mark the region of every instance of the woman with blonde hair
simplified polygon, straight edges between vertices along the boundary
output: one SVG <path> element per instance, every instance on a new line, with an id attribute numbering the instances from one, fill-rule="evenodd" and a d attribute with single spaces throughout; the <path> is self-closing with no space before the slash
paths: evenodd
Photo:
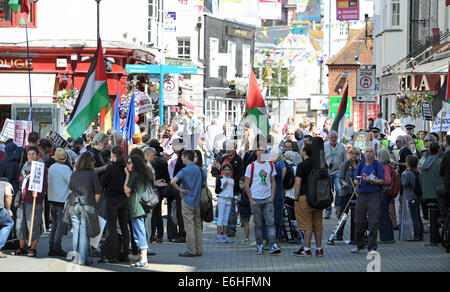
<path id="1" fill-rule="evenodd" d="M 383 190 L 380 195 L 379 234 L 380 232 L 380 243 L 391 243 L 395 242 L 394 238 L 393 229 L 393 225 L 390 216 L 389 211 L 391 203 L 395 207 L 393 198 L 385 194 L 384 190 L 389 187 L 393 182 L 393 171 L 394 169 L 391 163 L 390 155 L 387 149 L 382 149 L 378 151 L 378 158 L 379 162 L 383 165 L 384 173 L 385 173 Z"/>

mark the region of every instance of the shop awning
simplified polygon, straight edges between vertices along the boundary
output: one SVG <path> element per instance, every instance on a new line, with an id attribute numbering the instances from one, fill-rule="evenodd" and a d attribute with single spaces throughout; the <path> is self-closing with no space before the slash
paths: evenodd
<path id="1" fill-rule="evenodd" d="M 195 106 L 193 105 L 189 102 L 181 98 L 178 99 L 179 104 L 184 105 L 185 105 L 187 109 L 191 110 L 195 110 Z"/>
<path id="2" fill-rule="evenodd" d="M 29 80 L 28 73 L 0 73 L 0 104 L 25 103 L 29 103 L 30 92 L 29 89 Z M 49 74 L 31 73 L 31 91 L 33 103 L 53 103 L 56 74 Z"/>

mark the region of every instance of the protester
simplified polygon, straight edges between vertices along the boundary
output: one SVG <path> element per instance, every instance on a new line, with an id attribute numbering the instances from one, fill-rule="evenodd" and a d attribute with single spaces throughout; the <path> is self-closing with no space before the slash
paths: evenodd
<path id="1" fill-rule="evenodd" d="M 287 123 L 283 126 L 282 133 L 283 136 L 285 136 L 288 129 L 294 125 L 294 121 L 293 117 L 288 117 Z"/>
<path id="2" fill-rule="evenodd" d="M 102 259 L 98 262 L 103 263 L 107 263 L 128 262 L 128 248 L 130 241 L 130 236 L 128 228 L 129 206 L 129 200 L 125 193 L 123 187 L 125 183 L 126 176 L 124 168 L 126 167 L 125 160 L 122 147 L 118 146 L 114 146 L 111 151 L 111 160 L 102 176 L 100 183 L 101 187 L 105 189 L 106 209 L 106 219 L 108 231 L 105 243 L 102 248 Z M 119 223 L 121 234 L 121 246 L 118 246 L 118 241 L 117 223 Z"/>
<path id="3" fill-rule="evenodd" d="M 375 151 L 373 147 L 370 146 L 366 148 L 364 155 L 366 160 L 359 163 L 355 172 L 354 182 L 358 187 L 357 191 L 358 193 L 355 211 L 355 235 L 356 247 L 351 250 L 352 253 L 357 253 L 365 247 L 364 234 L 366 230 L 366 225 L 368 220 L 369 232 L 367 246 L 370 255 L 373 255 L 377 249 L 377 242 L 379 215 L 379 202 L 381 187 L 384 183 L 384 172 L 383 167 L 379 161 L 375 160 Z"/>
<path id="4" fill-rule="evenodd" d="M 329 135 L 329 141 L 324 145 L 325 157 L 329 170 L 330 181 L 334 184 L 335 198 L 335 202 L 336 216 L 339 217 L 340 210 L 340 202 L 339 191 L 341 187 L 339 180 L 340 176 L 340 169 L 342 165 L 347 159 L 347 153 L 346 149 L 344 145 L 338 142 L 338 133 L 335 131 L 331 131 Z M 331 217 L 332 208 L 331 206 L 326 209 L 326 214 L 325 219 L 330 219 Z"/>
<path id="5" fill-rule="evenodd" d="M 312 256 L 311 247 L 311 239 L 314 232 L 316 247 L 316 256 L 322 257 L 324 253 L 322 246 L 322 231 L 323 233 L 322 217 L 323 209 L 315 209 L 309 206 L 306 197 L 308 191 L 308 187 L 310 183 L 309 179 L 312 169 L 312 164 L 311 160 L 312 154 L 312 144 L 306 143 L 304 144 L 301 155 L 303 159 L 303 162 L 299 164 L 296 171 L 295 186 L 295 213 L 298 226 L 298 229 L 304 231 L 304 246 L 301 246 L 298 251 L 293 253 L 294 256 Z"/>
<path id="6" fill-rule="evenodd" d="M 320 132 L 320 134 L 324 140 L 328 140 L 327 139 L 329 135 L 329 132 L 331 128 L 331 120 L 329 119 L 327 119 L 324 124 L 323 128 Z"/>
<path id="7" fill-rule="evenodd" d="M 20 162 L 22 157 L 23 149 L 18 147 L 15 143 L 11 143 L 5 146 L 5 156 L 3 160 L 0 164 L 0 177 L 6 177 L 11 185 L 13 186 L 14 193 L 18 192 L 19 186 L 18 178 L 19 176 L 20 166 Z"/>
<path id="8" fill-rule="evenodd" d="M 257 149 L 257 161 L 253 162 L 246 168 L 245 177 L 245 186 L 248 198 L 252 207 L 252 212 L 254 217 L 255 233 L 257 248 L 257 255 L 263 255 L 263 238 L 262 234 L 263 218 L 264 218 L 267 229 L 268 237 L 271 246 L 270 251 L 271 254 L 279 254 L 281 250 L 276 243 L 276 233 L 274 223 L 274 203 L 276 187 L 276 180 L 275 182 L 276 171 L 272 162 L 267 162 L 265 158 L 267 149 L 263 142 L 265 142 L 260 140 L 256 145 Z"/>
<path id="9" fill-rule="evenodd" d="M 439 171 L 439 176 L 444 179 L 443 180 L 443 185 L 440 185 L 441 189 L 443 186 L 443 194 L 437 197 L 439 201 L 442 206 L 442 211 L 450 206 L 450 166 L 450 135 L 447 135 L 446 138 L 447 151 L 445 153 L 442 158 Z M 447 213 L 446 213 L 441 216 L 444 217 L 442 218 L 447 217 Z"/>
<path id="10" fill-rule="evenodd" d="M 250 244 L 249 236 L 250 232 L 249 222 L 250 222 L 251 213 L 251 209 L 250 202 L 246 193 L 245 188 L 245 177 L 241 177 L 239 181 L 239 185 L 240 191 L 239 200 L 238 207 L 239 205 L 239 210 L 241 226 L 244 228 L 244 237 L 245 238 L 238 242 L 241 244 L 248 245 Z"/>
<path id="11" fill-rule="evenodd" d="M 397 117 L 395 113 L 392 113 L 390 116 L 390 132 L 392 135 L 392 132 L 395 128 L 394 124 L 396 119 L 397 119 Z"/>
<path id="12" fill-rule="evenodd" d="M 413 237 L 408 239 L 411 241 L 423 241 L 424 229 L 422 219 L 420 215 L 421 194 L 420 185 L 416 185 L 416 177 L 418 181 L 419 180 L 418 176 L 420 175 L 417 171 L 418 161 L 417 157 L 412 155 L 408 155 L 406 160 L 407 164 L 407 170 L 402 174 L 402 178 L 403 194 L 404 196 L 402 204 L 407 204 L 413 224 Z M 404 210 L 407 208 L 401 208 Z"/>
<path id="13" fill-rule="evenodd" d="M 384 118 L 383 120 L 383 116 L 382 112 L 380 112 L 377 114 L 377 118 L 374 123 L 373 127 L 377 127 L 380 131 L 382 136 L 386 136 L 390 134 L 390 129 L 389 124 Z"/>
<path id="14" fill-rule="evenodd" d="M 128 157 L 127 167 L 125 169 L 126 177 L 124 185 L 124 191 L 129 200 L 129 208 L 132 225 L 132 230 L 135 242 L 139 249 L 139 260 L 131 265 L 133 267 L 137 267 L 144 268 L 148 266 L 147 254 L 148 244 L 145 223 L 146 213 L 139 202 L 144 194 L 147 180 L 151 180 L 152 176 L 151 171 L 147 168 L 143 159 L 140 156 L 132 155 Z"/>
<path id="15" fill-rule="evenodd" d="M 39 149 L 34 146 L 29 146 L 26 152 L 28 160 L 23 167 L 19 175 L 20 203 L 17 212 L 16 233 L 20 243 L 20 248 L 16 250 L 14 254 L 17 255 L 25 254 L 27 252 L 26 247 L 26 241 L 30 232 L 33 235 L 30 243 L 31 247 L 28 253 L 28 257 L 36 257 L 37 253 L 36 249 L 41 233 L 42 218 L 43 210 L 44 196 L 47 191 L 48 174 L 46 168 L 44 168 L 43 185 L 41 192 L 33 192 L 28 190 L 29 186 L 31 171 L 31 165 L 33 161 L 38 161 L 39 157 Z M 31 226 L 33 207 L 33 200 L 36 200 L 34 216 L 34 223 L 32 231 Z"/>
<path id="16" fill-rule="evenodd" d="M 305 120 L 298 126 L 300 126 L 303 132 L 303 134 L 304 136 L 311 135 L 310 129 L 311 123 L 309 120 Z"/>
<path id="17" fill-rule="evenodd" d="M 69 187 L 73 198 L 69 200 L 69 206 L 70 218 L 72 223 L 73 247 L 75 254 L 74 264 L 85 265 L 89 265 L 88 259 L 90 247 L 89 236 L 90 222 L 98 220 L 95 207 L 100 198 L 101 188 L 94 167 L 95 162 L 92 156 L 91 152 L 86 152 L 80 156 L 75 166 L 76 170 L 72 175 L 70 180 Z"/>
<path id="18" fill-rule="evenodd" d="M 280 240 L 284 238 L 283 229 L 283 220 L 285 200 L 284 199 L 283 184 L 283 180 L 287 172 L 285 164 L 282 158 L 282 152 L 278 149 L 272 149 L 269 156 L 275 167 L 276 174 L 275 178 L 276 188 L 274 202 L 274 220 L 276 233 L 276 237 L 278 246 L 280 246 Z"/>
<path id="19" fill-rule="evenodd" d="M 343 138 L 343 144 L 346 144 L 353 140 L 353 136 L 355 131 L 354 130 L 353 126 L 353 122 L 349 122 L 347 127 L 344 129 Z"/>
<path id="20" fill-rule="evenodd" d="M 13 186 L 9 183 L 7 178 L 2 177 L 0 180 L 0 259 L 8 257 L 1 251 L 5 244 L 14 226 L 13 214 L 11 210 L 13 197 Z"/>
<path id="21" fill-rule="evenodd" d="M 202 220 L 200 216 L 200 201 L 202 185 L 206 180 L 207 175 L 205 169 L 200 168 L 194 164 L 194 159 L 195 155 L 194 151 L 187 150 L 182 153 L 182 160 L 185 167 L 178 172 L 171 182 L 171 185 L 179 192 L 182 197 L 182 208 L 181 208 L 184 221 L 184 228 L 186 231 L 186 237 L 187 251 L 178 255 L 182 257 L 188 257 L 201 256 L 203 252 L 202 243 Z M 181 181 L 181 189 L 177 183 Z"/>
<path id="22" fill-rule="evenodd" d="M 354 177 L 354 173 L 359 162 L 361 153 L 359 148 L 352 148 L 350 151 L 350 159 L 344 162 L 341 166 L 339 179 L 342 186 L 340 190 L 337 194 L 340 198 L 340 210 L 343 212 L 353 194 L 354 190 L 352 181 Z M 343 226 L 338 230 L 335 237 L 334 241 L 342 241 L 345 227 L 345 221 Z M 348 207 L 345 213 L 348 214 L 350 209 Z M 352 200 L 356 200 L 356 196 L 354 196 Z"/>
<path id="23" fill-rule="evenodd" d="M 292 148 L 286 150 L 285 147 L 286 142 L 289 141 L 293 144 L 296 141 L 295 136 L 295 130 L 292 126 L 291 128 L 288 128 L 286 134 L 286 138 L 284 139 L 279 143 L 279 148 L 283 153 L 286 151 L 293 151 L 293 149 L 294 145 L 291 145 Z M 277 145 L 278 145 L 278 144 L 274 144 Z"/>
<path id="24" fill-rule="evenodd" d="M 50 168 L 48 174 L 48 199 L 50 207 L 50 212 L 52 224 L 52 227 L 49 239 L 49 256 L 66 257 L 67 253 L 62 250 L 62 238 L 66 230 L 66 224 L 63 220 L 64 216 L 64 207 L 69 197 L 69 185 L 72 174 L 70 167 L 65 164 L 68 158 L 66 151 L 62 148 L 57 148 L 53 158 L 55 162 Z"/>
<path id="25" fill-rule="evenodd" d="M 396 143 L 398 137 L 401 136 L 406 136 L 406 132 L 404 132 L 401 128 L 402 125 L 399 119 L 396 119 L 393 124 L 394 130 L 391 131 L 390 138 L 389 140 L 393 143 Z"/>
<path id="26" fill-rule="evenodd" d="M 234 200 L 234 181 L 232 178 L 232 174 L 233 172 L 231 164 L 227 163 L 222 167 L 223 176 L 216 179 L 216 186 L 215 190 L 217 197 L 218 212 L 217 229 L 217 236 L 216 243 L 231 243 L 234 241 L 226 236 L 227 230 L 228 222 L 233 200 Z"/>
<path id="27" fill-rule="evenodd" d="M 382 149 L 378 151 L 378 161 L 382 164 L 384 172 L 384 183 L 383 190 L 380 197 L 379 229 L 380 239 L 380 243 L 391 243 L 395 242 L 394 237 L 393 228 L 397 223 L 393 224 L 389 212 L 390 206 L 396 202 L 383 191 L 387 188 L 392 187 L 393 179 L 393 174 L 394 168 L 390 162 L 390 157 L 389 153 L 387 149 Z"/>

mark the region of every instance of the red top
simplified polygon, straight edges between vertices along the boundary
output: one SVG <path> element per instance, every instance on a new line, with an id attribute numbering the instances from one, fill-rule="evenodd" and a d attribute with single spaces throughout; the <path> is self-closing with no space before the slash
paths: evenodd
<path id="1" fill-rule="evenodd" d="M 33 202 L 33 192 L 28 190 L 29 185 L 29 181 L 28 179 L 26 184 L 22 186 L 21 197 L 21 203 L 30 204 L 34 203 Z M 44 179 L 42 191 L 41 193 L 37 193 L 36 204 L 42 204 L 44 200 L 44 196 L 47 192 L 48 186 L 48 181 L 47 183 L 48 177 L 48 173 L 47 168 L 44 168 Z M 19 180 L 19 185 L 22 185 L 21 184 L 24 179 L 23 175 L 21 174 L 20 173 Z"/>

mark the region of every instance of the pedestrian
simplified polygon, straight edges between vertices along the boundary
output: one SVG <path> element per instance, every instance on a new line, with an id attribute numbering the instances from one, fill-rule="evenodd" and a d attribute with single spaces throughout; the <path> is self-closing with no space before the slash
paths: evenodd
<path id="1" fill-rule="evenodd" d="M 147 253 L 148 246 L 145 222 L 146 214 L 140 203 L 139 203 L 146 190 L 146 185 L 147 181 L 152 179 L 152 174 L 149 168 L 145 164 L 144 160 L 139 156 L 135 155 L 130 155 L 128 159 L 127 165 L 125 169 L 126 177 L 124 185 L 124 191 L 129 200 L 129 208 L 132 225 L 132 230 L 135 242 L 139 250 L 139 260 L 131 265 L 131 267 L 137 267 L 144 268 L 148 266 Z"/>
<path id="2" fill-rule="evenodd" d="M 227 237 L 227 229 L 229 217 L 233 199 L 234 201 L 234 181 L 232 178 L 232 174 L 233 172 L 231 164 L 227 163 L 222 168 L 223 176 L 216 179 L 216 186 L 215 190 L 217 197 L 218 212 L 217 229 L 217 236 L 216 243 L 231 243 L 234 241 Z"/>
<path id="3" fill-rule="evenodd" d="M 20 161 L 23 153 L 23 149 L 18 147 L 15 143 L 11 143 L 5 146 L 5 155 L 3 160 L 0 164 L 0 177 L 6 177 L 11 185 L 13 186 L 14 194 L 18 192 L 19 186 L 19 181 L 18 183 L 20 168 Z"/>
<path id="4" fill-rule="evenodd" d="M 316 256 L 322 257 L 324 255 L 322 245 L 322 233 L 323 229 L 322 214 L 322 209 L 315 209 L 309 206 L 306 197 L 308 191 L 308 187 L 310 183 L 309 179 L 312 169 L 312 164 L 311 160 L 312 154 L 312 144 L 305 143 L 302 150 L 302 154 L 303 162 L 299 164 L 296 170 L 295 187 L 294 193 L 295 195 L 295 212 L 298 229 L 304 232 L 304 245 L 301 246 L 298 251 L 293 253 L 294 256 L 312 256 L 311 247 L 312 234 L 314 233 L 316 246 Z"/>
<path id="5" fill-rule="evenodd" d="M 288 117 L 287 122 L 283 127 L 282 131 L 282 135 L 285 136 L 288 129 L 294 125 L 294 121 L 293 117 Z"/>
<path id="6" fill-rule="evenodd" d="M 250 243 L 249 236 L 250 232 L 249 221 L 250 223 L 251 212 L 251 208 L 249 200 L 245 190 L 245 177 L 241 177 L 239 181 L 239 187 L 241 191 L 240 195 L 239 196 L 239 203 L 238 201 L 240 220 L 242 228 L 244 228 L 244 239 L 243 239 L 238 243 L 240 244 L 249 245 Z"/>
<path id="7" fill-rule="evenodd" d="M 352 138 L 354 134 L 353 122 L 350 121 L 348 124 L 348 126 L 344 129 L 343 138 L 343 144 L 347 144 L 351 142 L 349 141 L 352 141 Z"/>
<path id="8" fill-rule="evenodd" d="M 33 192 L 28 190 L 31 171 L 31 165 L 33 161 L 38 161 L 39 157 L 39 149 L 35 146 L 29 146 L 26 152 L 28 160 L 23 167 L 19 177 L 20 203 L 17 210 L 16 233 L 20 244 L 20 248 L 16 250 L 14 254 L 17 255 L 25 254 L 27 252 L 26 247 L 26 241 L 30 232 L 32 235 L 30 244 L 31 248 L 28 253 L 28 257 L 36 257 L 37 253 L 36 248 L 41 234 L 41 230 L 43 209 L 44 197 L 47 190 L 48 175 L 46 167 L 44 168 L 43 187 L 41 192 Z M 33 200 L 36 199 L 35 205 L 33 230 L 31 230 L 31 226 L 33 207 Z"/>
<path id="9" fill-rule="evenodd" d="M 440 201 L 442 205 L 444 205 L 443 209 L 450 206 L 449 202 L 450 194 L 450 140 L 450 135 L 446 135 L 446 140 L 447 150 L 442 158 L 440 166 L 439 173 L 440 177 L 442 177 L 444 182 L 440 187 L 442 188 L 443 186 L 444 194 L 443 192 L 444 197 L 438 196 L 438 198 Z M 447 216 L 442 216 L 445 217 Z"/>
<path id="10" fill-rule="evenodd" d="M 373 127 L 376 127 L 381 130 L 380 131 L 382 136 L 386 136 L 390 134 L 390 129 L 389 124 L 384 118 L 383 120 L 383 116 L 382 112 L 380 112 L 377 114 L 377 118 L 374 123 Z"/>
<path id="11" fill-rule="evenodd" d="M 324 123 L 323 129 L 320 132 L 320 134 L 324 140 L 328 140 L 327 139 L 329 135 L 329 132 L 331 128 L 331 120 L 329 119 L 327 119 Z"/>
<path id="12" fill-rule="evenodd" d="M 268 238 L 271 246 L 270 251 L 271 254 L 279 254 L 281 251 L 276 242 L 276 232 L 274 224 L 274 205 L 276 186 L 275 175 L 276 177 L 276 171 L 272 162 L 270 161 L 266 161 L 266 154 L 267 150 L 265 142 L 260 140 L 256 145 L 257 161 L 253 162 L 246 168 L 245 177 L 245 187 L 252 209 L 252 213 L 254 217 L 255 233 L 257 248 L 257 255 L 263 255 L 263 236 L 262 231 L 264 218 L 266 226 Z"/>
<path id="13" fill-rule="evenodd" d="M 338 142 L 338 134 L 336 131 L 332 130 L 329 135 L 329 141 L 325 143 L 324 147 L 325 155 L 326 162 L 328 166 L 328 171 L 330 179 L 334 187 L 335 199 L 334 203 L 336 211 L 336 215 L 339 219 L 340 209 L 340 200 L 339 191 L 341 187 L 339 179 L 340 179 L 340 169 L 342 165 L 347 159 L 347 152 L 345 146 L 341 143 Z M 331 206 L 326 209 L 326 214 L 325 219 L 330 219 L 331 217 L 332 208 Z"/>
<path id="14" fill-rule="evenodd" d="M 275 177 L 276 187 L 274 202 L 274 221 L 275 225 L 277 242 L 278 246 L 280 246 L 280 240 L 284 239 L 283 228 L 283 224 L 284 208 L 285 204 L 283 186 L 283 181 L 287 171 L 286 168 L 285 163 L 282 158 L 282 152 L 278 149 L 273 149 L 270 153 L 270 161 L 272 161 L 275 167 L 276 175 Z"/>
<path id="15" fill-rule="evenodd" d="M 297 224 L 296 220 L 295 211 L 294 206 L 295 208 L 295 184 L 289 189 L 285 189 L 285 205 L 288 212 L 288 217 L 291 223 L 292 228 L 295 230 L 296 234 L 298 234 Z M 284 153 L 284 159 L 285 163 L 292 167 L 293 172 L 295 176 L 299 164 L 303 161 L 300 153 L 292 151 L 288 151 Z"/>
<path id="16" fill-rule="evenodd" d="M 397 223 L 393 224 L 390 214 L 390 206 L 393 205 L 395 214 L 395 199 L 387 195 L 384 191 L 384 189 L 393 187 L 393 174 L 394 168 L 390 162 L 390 157 L 388 149 L 382 149 L 378 151 L 378 161 L 382 164 L 384 172 L 384 183 L 383 190 L 380 196 L 380 206 L 379 227 L 380 243 L 395 243 L 394 237 L 393 228 Z"/>
<path id="17" fill-rule="evenodd" d="M 104 245 L 102 247 L 102 257 L 99 263 L 106 263 L 129 262 L 128 253 L 128 248 L 130 241 L 130 235 L 128 227 L 129 209 L 129 200 L 124 191 L 124 187 L 126 177 L 125 170 L 126 166 L 122 146 L 114 146 L 111 151 L 111 160 L 101 178 L 100 186 L 105 189 L 106 209 L 107 234 Z M 121 240 L 118 240 L 117 223 L 119 223 L 121 234 Z M 120 241 L 122 246 L 117 246 Z"/>
<path id="18" fill-rule="evenodd" d="M 52 223 L 52 227 L 49 239 L 49 256 L 66 257 L 67 253 L 62 250 L 62 238 L 68 225 L 63 221 L 64 213 L 64 207 L 69 197 L 70 192 L 69 185 L 72 174 L 72 171 L 66 163 L 68 156 L 66 152 L 63 148 L 57 148 L 53 157 L 55 163 L 50 168 L 48 174 L 48 199 L 50 207 L 50 214 Z"/>
<path id="19" fill-rule="evenodd" d="M 184 224 L 184 229 L 186 232 L 186 237 L 187 251 L 178 254 L 183 257 L 191 257 L 200 256 L 203 254 L 202 241 L 202 230 L 203 226 L 200 211 L 200 201 L 203 183 L 206 182 L 207 175 L 206 170 L 201 168 L 194 164 L 195 152 L 191 150 L 185 150 L 182 155 L 182 161 L 185 167 L 180 170 L 171 181 L 171 185 L 178 191 L 182 198 L 181 207 Z M 181 182 L 181 186 L 178 186 L 177 182 Z"/>
<path id="20" fill-rule="evenodd" d="M 406 132 L 404 132 L 401 128 L 402 125 L 399 119 L 395 119 L 394 123 L 393 124 L 394 130 L 391 131 L 390 138 L 389 140 L 393 143 L 396 143 L 397 139 L 397 137 L 402 136 L 406 136 Z"/>
<path id="21" fill-rule="evenodd" d="M 304 136 L 311 135 L 310 129 L 311 123 L 309 120 L 305 120 L 300 124 L 299 125 L 301 129 L 302 129 L 303 133 Z"/>
<path id="22" fill-rule="evenodd" d="M 13 186 L 9 183 L 7 178 L 3 177 L 0 180 L 0 258 L 6 258 L 6 256 L 1 250 L 5 245 L 10 233 L 14 226 L 13 214 L 11 209 L 13 197 Z"/>
<path id="23" fill-rule="evenodd" d="M 368 252 L 369 256 L 375 254 L 377 249 L 377 240 L 378 230 L 380 197 L 381 187 L 384 183 L 384 172 L 383 167 L 380 162 L 375 159 L 375 151 L 373 147 L 370 146 L 366 148 L 364 155 L 366 160 L 359 163 L 355 172 L 354 183 L 358 186 L 357 191 L 357 200 L 355 210 L 355 236 L 356 246 L 350 251 L 353 253 L 357 253 L 365 247 L 364 236 L 366 229 L 367 223 L 368 221 L 369 232 L 367 244 Z"/>
<path id="24" fill-rule="evenodd" d="M 424 228 L 422 220 L 420 213 L 421 195 L 420 184 L 416 184 L 416 178 L 419 182 L 419 173 L 417 170 L 418 162 L 418 158 L 413 155 L 409 155 L 406 160 L 407 164 L 407 169 L 402 175 L 402 181 L 403 191 L 404 197 L 403 204 L 407 204 L 407 208 L 401 208 L 404 210 L 409 209 L 410 215 L 413 225 L 413 237 L 406 240 L 413 241 L 423 241 Z M 406 231 L 401 227 L 401 234 Z"/>
<path id="25" fill-rule="evenodd" d="M 341 188 L 338 194 L 340 200 L 340 210 L 343 212 L 353 194 L 354 190 L 352 181 L 354 177 L 354 173 L 359 162 L 361 153 L 359 148 L 352 148 L 350 151 L 350 159 L 344 162 L 341 166 L 340 171 L 340 175 L 339 179 L 341 184 Z M 334 241 L 342 241 L 345 227 L 345 220 L 343 226 L 337 231 Z M 345 213 L 348 214 L 350 208 L 348 208 Z M 356 200 L 355 196 L 352 200 Z"/>
<path id="26" fill-rule="evenodd" d="M 295 132 L 295 140 L 297 141 L 298 147 L 296 148 L 299 155 L 300 155 L 300 152 L 303 146 L 303 136 L 304 138 L 303 132 L 299 129 L 298 128 Z"/>
<path id="27" fill-rule="evenodd" d="M 374 125 L 374 121 L 373 118 L 369 118 L 368 121 L 368 131 L 370 132 Z"/>
<path id="28" fill-rule="evenodd" d="M 390 132 L 392 135 L 392 132 L 395 128 L 394 124 L 396 119 L 397 119 L 397 117 L 395 113 L 392 113 L 390 116 Z"/>
<path id="29" fill-rule="evenodd" d="M 291 143 L 292 144 L 295 142 L 296 142 L 295 137 L 295 129 L 292 127 L 291 127 L 287 129 L 285 140 L 284 138 L 279 144 L 279 148 L 283 153 L 286 151 L 293 151 L 295 145 L 291 145 L 291 148 L 287 149 L 284 148 L 286 147 L 285 145 L 287 141 L 290 141 Z M 276 143 L 275 145 L 277 145 Z"/>
<path id="30" fill-rule="evenodd" d="M 440 147 L 438 143 L 434 142 L 429 146 L 430 153 L 422 167 L 422 171 L 420 175 L 420 184 L 422 188 L 422 192 L 423 200 L 428 204 L 433 203 L 437 203 L 439 207 L 439 215 L 442 219 L 447 212 L 446 206 L 438 199 L 437 192 L 438 187 L 444 183 L 443 177 L 439 175 L 440 168 L 442 163 L 442 158 L 439 157 L 439 153 Z"/>
<path id="31" fill-rule="evenodd" d="M 89 265 L 88 259 L 90 247 L 89 237 L 90 222 L 96 219 L 98 219 L 95 207 L 100 198 L 101 189 L 96 172 L 94 170 L 95 161 L 91 152 L 84 152 L 79 158 L 75 166 L 76 170 L 72 175 L 70 180 L 69 187 L 71 193 L 71 197 L 68 202 L 70 217 L 72 224 L 72 232 L 73 236 L 72 240 L 73 244 L 73 250 L 75 254 L 74 264 L 85 265 Z"/>

